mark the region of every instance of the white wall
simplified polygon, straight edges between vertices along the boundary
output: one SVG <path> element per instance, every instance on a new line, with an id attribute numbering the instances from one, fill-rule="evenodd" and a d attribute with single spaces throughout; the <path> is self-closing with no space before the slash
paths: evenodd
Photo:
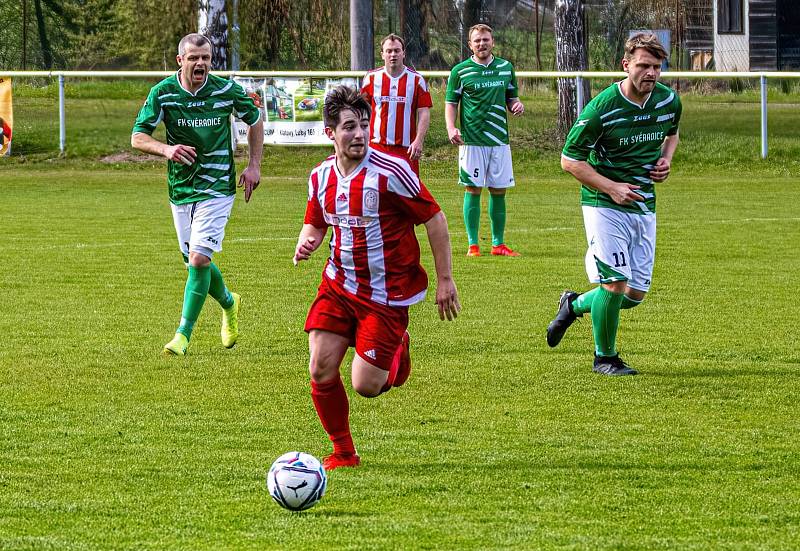
<path id="1" fill-rule="evenodd" d="M 743 20 L 744 34 L 718 34 L 717 25 L 717 18 L 718 0 L 714 0 L 713 5 L 714 45 L 714 56 L 715 66 L 717 71 L 749 71 L 749 0 L 743 0 Z"/>

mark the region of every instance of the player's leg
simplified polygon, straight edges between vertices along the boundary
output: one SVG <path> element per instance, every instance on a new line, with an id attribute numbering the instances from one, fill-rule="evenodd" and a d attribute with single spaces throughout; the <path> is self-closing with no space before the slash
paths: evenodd
<path id="1" fill-rule="evenodd" d="M 204 247 L 216 252 L 221 252 L 227 223 L 234 203 L 234 196 L 215 198 L 198 203 L 192 222 L 192 242 L 189 247 L 200 248 Z M 222 274 L 217 265 L 212 262 L 209 265 L 210 280 L 208 294 L 218 302 L 223 309 L 220 334 L 223 345 L 227 348 L 233 347 L 237 343 L 239 332 L 239 310 L 242 298 L 237 294 L 231 292 L 226 286 Z"/>
<path id="2" fill-rule="evenodd" d="M 631 278 L 626 288 L 622 303 L 621 309 L 631 309 L 641 304 L 650 288 L 654 264 L 656 237 L 656 214 L 637 217 L 637 225 L 636 238 L 630 250 Z"/>
<path id="3" fill-rule="evenodd" d="M 354 445 L 349 424 L 349 401 L 340 374 L 340 366 L 343 358 L 354 337 L 355 316 L 349 304 L 337 296 L 324 277 L 316 298 L 310 308 L 304 328 L 309 334 L 311 393 L 313 403 L 322 425 L 333 445 L 333 453 L 322 461 L 327 470 L 342 466 L 357 466 L 359 461 Z"/>
<path id="4" fill-rule="evenodd" d="M 637 373 L 619 358 L 616 343 L 621 307 L 625 291 L 632 276 L 630 256 L 631 247 L 636 241 L 635 219 L 631 220 L 632 215 L 611 209 L 584 207 L 583 211 L 587 237 L 589 245 L 586 257 L 586 265 L 590 280 L 601 284 L 597 288 L 572 302 L 572 306 L 576 314 L 591 313 L 595 350 L 594 371 L 606 375 L 633 375 Z"/>
<path id="5" fill-rule="evenodd" d="M 209 267 L 211 251 L 207 248 L 201 250 L 196 247 L 192 251 L 192 224 L 198 203 L 183 205 L 171 205 L 174 223 L 181 251 L 187 264 L 188 272 L 184 292 L 184 298 L 180 323 L 173 339 L 164 346 L 164 353 L 170 355 L 185 355 L 194 326 L 207 294 L 210 281 L 210 271 Z"/>
<path id="6" fill-rule="evenodd" d="M 463 208 L 463 216 L 469 244 L 467 256 L 480 256 L 479 241 L 479 232 L 481 209 L 481 189 L 485 185 L 486 161 L 483 149 L 479 146 L 461 145 L 459 149 L 459 183 L 464 186 L 465 190 Z"/>
<path id="7" fill-rule="evenodd" d="M 367 397 L 374 397 L 396 386 L 403 386 L 411 371 L 410 346 L 410 338 L 407 331 L 408 321 L 408 308 L 384 306 L 375 304 L 365 304 L 359 309 L 355 340 L 355 355 L 352 368 L 352 381 L 354 389 L 361 395 Z"/>
<path id="8" fill-rule="evenodd" d="M 349 403 L 339 370 L 340 366 L 350 342 L 350 338 L 330 332 L 316 329 L 309 332 L 311 395 L 314 406 L 322 425 L 333 445 L 333 453 L 323 459 L 323 466 L 328 470 L 343 466 L 356 466 L 361 462 L 355 449 L 349 424 Z"/>
<path id="9" fill-rule="evenodd" d="M 506 190 L 515 185 L 513 174 L 513 167 L 509 145 L 488 147 L 489 155 L 489 162 L 487 179 L 490 193 L 489 202 L 489 216 L 491 224 L 492 240 L 492 254 L 498 256 L 519 256 L 519 254 L 508 247 L 505 242 L 504 234 L 506 223 Z"/>

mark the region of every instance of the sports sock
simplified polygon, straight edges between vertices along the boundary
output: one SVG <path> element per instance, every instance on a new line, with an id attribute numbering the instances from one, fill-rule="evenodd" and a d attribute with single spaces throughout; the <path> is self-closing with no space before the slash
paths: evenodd
<path id="1" fill-rule="evenodd" d="M 463 215 L 469 242 L 470 245 L 477 245 L 479 232 L 480 218 L 480 194 L 473 194 L 469 192 L 465 192 L 463 208 Z"/>
<path id="2" fill-rule="evenodd" d="M 620 306 L 624 294 L 615 294 L 600 286 L 597 290 L 592 304 L 591 313 L 595 346 L 595 351 L 598 356 L 613 356 L 617 354 L 616 345 L 616 337 L 619 321 Z"/>
<path id="3" fill-rule="evenodd" d="M 197 267 L 189 266 L 187 279 L 185 289 L 181 321 L 177 331 L 190 338 L 195 323 L 198 318 L 209 290 L 210 280 L 211 275 L 209 266 Z"/>
<path id="4" fill-rule="evenodd" d="M 227 309 L 233 306 L 234 300 L 230 292 L 225 285 L 222 274 L 217 266 L 213 262 L 210 265 L 210 283 L 208 293 L 213 298 L 221 305 L 223 309 Z"/>
<path id="5" fill-rule="evenodd" d="M 577 315 L 580 315 L 590 313 L 592 309 L 592 303 L 598 291 L 601 287 L 599 286 L 591 290 L 578 296 L 571 304 L 573 312 Z"/>
<path id="6" fill-rule="evenodd" d="M 337 376 L 334 380 L 323 383 L 316 383 L 311 380 L 311 394 L 314 405 L 323 427 L 333 444 L 335 454 L 354 454 L 355 450 L 349 425 L 349 404 L 347 395 L 340 376 Z"/>
<path id="7" fill-rule="evenodd" d="M 636 307 L 644 301 L 636 301 L 630 298 L 626 295 L 624 295 L 622 301 L 620 309 L 630 309 Z"/>
<path id="8" fill-rule="evenodd" d="M 500 195 L 490 194 L 489 199 L 489 215 L 491 224 L 492 238 L 492 246 L 498 246 L 504 243 L 504 232 L 506 220 L 506 206 L 505 195 Z"/>

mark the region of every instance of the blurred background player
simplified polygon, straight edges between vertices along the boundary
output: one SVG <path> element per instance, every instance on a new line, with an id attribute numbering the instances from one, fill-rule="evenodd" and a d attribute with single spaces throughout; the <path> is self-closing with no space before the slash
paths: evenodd
<path id="1" fill-rule="evenodd" d="M 248 124 L 249 163 L 239 179 L 247 202 L 260 181 L 260 165 L 263 149 L 263 125 L 260 112 L 241 86 L 232 81 L 209 74 L 212 49 L 207 37 L 199 34 L 189 34 L 179 42 L 177 59 L 180 71 L 153 86 L 134 124 L 131 145 L 139 150 L 167 158 L 169 197 L 180 248 L 188 269 L 181 320 L 174 338 L 164 346 L 164 352 L 169 355 L 184 355 L 194 326 L 208 293 L 223 307 L 221 335 L 223 346 L 232 348 L 238 339 L 238 316 L 240 297 L 226 288 L 221 272 L 211 260 L 213 253 L 221 251 L 226 225 L 233 205 L 236 189 L 236 179 L 230 119 L 232 113 Z M 167 144 L 150 136 L 162 119 L 167 129 Z"/>
<path id="2" fill-rule="evenodd" d="M 361 91 L 370 103 L 372 110 L 370 121 L 370 146 L 378 150 L 405 158 L 419 176 L 419 160 L 422 154 L 424 141 L 430 124 L 430 110 L 432 102 L 424 77 L 404 65 L 405 53 L 405 44 L 403 39 L 395 34 L 390 34 L 381 41 L 381 56 L 385 63 L 384 67 L 369 72 L 364 78 Z"/>
<path id="3" fill-rule="evenodd" d="M 439 206 L 405 160 L 368 147 L 370 111 L 369 102 L 356 90 L 341 85 L 327 96 L 324 108 L 325 133 L 334 143 L 335 154 L 316 167 L 310 175 L 306 213 L 294 256 L 294 263 L 308 259 L 319 246 L 331 226 L 330 256 L 326 263 L 317 296 L 310 308 L 304 328 L 309 333 L 311 392 L 314 405 L 323 426 L 333 444 L 333 453 L 322 461 L 326 470 L 359 464 L 349 425 L 349 402 L 340 374 L 340 365 L 349 346 L 356 348 L 352 369 L 352 386 L 361 396 L 374 397 L 406 382 L 411 368 L 408 331 L 408 307 L 423 300 L 427 290 L 427 276 L 420 263 L 420 249 L 414 230 L 415 225 L 424 223 L 433 255 L 437 277 L 436 301 L 441 319 L 453 320 L 460 310 L 456 287 L 452 277 L 450 241 L 446 219 Z"/>
<path id="4" fill-rule="evenodd" d="M 678 127 L 681 114 L 681 100 L 669 87 L 657 82 L 667 53 L 654 34 L 638 34 L 627 40 L 622 65 L 627 77 L 605 89 L 586 106 L 568 135 L 562 154 L 561 166 L 581 183 L 581 200 L 588 247 L 585 262 L 590 281 L 601 285 L 582 295 L 567 289 L 560 298 L 557 315 L 547 328 L 547 341 L 550 347 L 556 346 L 576 317 L 591 313 L 595 347 L 594 371 L 606 375 L 634 375 L 638 372 L 630 367 L 617 355 L 616 340 L 620 310 L 633 308 L 642 302 L 651 284 L 656 242 L 656 217 L 655 182 L 663 182 L 669 176 L 672 158 L 679 142 Z"/>
<path id="5" fill-rule="evenodd" d="M 494 44 L 491 27 L 480 23 L 469 30 L 469 46 L 473 53 L 471 57 L 453 67 L 448 81 L 445 102 L 445 121 L 450 142 L 459 146 L 459 183 L 465 186 L 463 213 L 469 244 L 467 256 L 480 256 L 479 233 L 482 187 L 488 187 L 490 193 L 488 206 L 492 236 L 492 255 L 520 256 L 505 244 L 504 235 L 506 220 L 505 190 L 515 185 L 508 132 L 507 109 L 519 117 L 524 113 L 524 106 L 518 98 L 518 90 L 513 65 L 508 61 L 492 55 Z M 460 104 L 460 130 L 455 126 Z"/>

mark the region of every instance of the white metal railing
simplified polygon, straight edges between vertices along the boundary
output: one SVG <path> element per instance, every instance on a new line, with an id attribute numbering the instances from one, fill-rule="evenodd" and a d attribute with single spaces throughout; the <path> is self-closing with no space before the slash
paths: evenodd
<path id="1" fill-rule="evenodd" d="M 164 77 L 172 75 L 176 71 L 0 71 L 0 76 L 29 78 L 38 77 L 57 78 L 59 87 L 59 148 L 62 155 L 66 149 L 65 102 L 64 85 L 66 77 L 77 78 L 85 77 L 104 78 L 141 78 Z M 701 79 L 758 78 L 760 83 L 761 127 L 761 157 L 766 159 L 768 150 L 767 111 L 767 78 L 791 79 L 800 78 L 800 72 L 783 72 L 773 71 L 751 72 L 714 72 L 668 71 L 661 74 L 662 79 L 682 78 L 691 79 Z M 583 79 L 602 78 L 624 78 L 627 73 L 616 71 L 603 72 L 593 71 L 557 72 L 553 71 L 518 71 L 515 75 L 519 78 L 547 79 L 558 78 L 570 78 L 575 80 L 577 112 L 581 111 L 585 102 L 582 83 Z M 215 75 L 233 77 L 306 77 L 325 78 L 362 77 L 366 71 L 214 71 Z M 450 71 L 419 71 L 425 77 L 449 77 Z"/>

